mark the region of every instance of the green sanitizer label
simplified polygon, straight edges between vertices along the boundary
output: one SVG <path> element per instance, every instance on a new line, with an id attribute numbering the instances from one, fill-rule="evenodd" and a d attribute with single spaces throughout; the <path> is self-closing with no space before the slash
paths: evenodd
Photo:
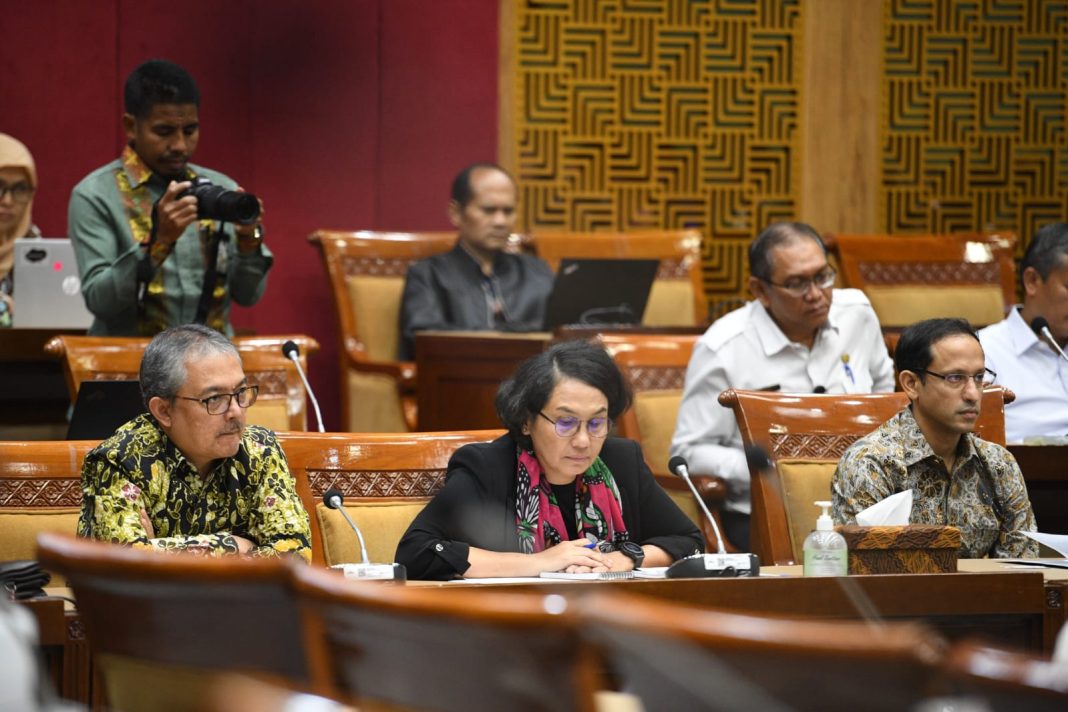
<path id="1" fill-rule="evenodd" d="M 810 549 L 804 551 L 804 576 L 847 576 L 848 565 L 847 550 L 814 550 Z"/>

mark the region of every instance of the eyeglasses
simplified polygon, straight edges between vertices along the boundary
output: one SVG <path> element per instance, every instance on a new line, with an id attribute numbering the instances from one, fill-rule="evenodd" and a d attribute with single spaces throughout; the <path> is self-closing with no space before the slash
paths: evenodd
<path id="1" fill-rule="evenodd" d="M 203 399 L 181 396 L 174 396 L 178 398 L 198 402 L 203 404 L 210 415 L 224 414 L 230 407 L 232 399 L 236 398 L 239 407 L 248 408 L 256 402 L 258 393 L 258 385 L 244 387 L 232 393 L 217 394 Z"/>
<path id="2" fill-rule="evenodd" d="M 920 372 L 942 379 L 951 388 L 958 389 L 962 388 L 969 379 L 980 389 L 993 385 L 998 374 L 985 367 L 983 372 L 972 374 L 957 373 L 941 374 L 921 368 Z"/>
<path id="3" fill-rule="evenodd" d="M 763 282 L 781 289 L 796 297 L 803 297 L 808 294 L 814 284 L 820 290 L 833 288 L 837 273 L 833 268 L 828 267 L 811 277 L 800 277 L 792 278 L 781 284 L 773 282 L 768 279 L 760 278 Z"/>
<path id="4" fill-rule="evenodd" d="M 35 192 L 33 187 L 27 183 L 23 182 L 18 182 L 11 185 L 0 183 L 0 200 L 3 200 L 4 196 L 10 194 L 13 202 L 23 204 L 28 202 Z"/>
<path id="5" fill-rule="evenodd" d="M 539 415 L 554 425 L 555 432 L 560 437 L 571 437 L 578 432 L 583 422 L 585 422 L 588 435 L 594 438 L 606 437 L 611 425 L 610 419 L 604 416 L 595 417 L 586 421 L 570 416 L 566 416 L 553 420 L 539 410 Z"/>

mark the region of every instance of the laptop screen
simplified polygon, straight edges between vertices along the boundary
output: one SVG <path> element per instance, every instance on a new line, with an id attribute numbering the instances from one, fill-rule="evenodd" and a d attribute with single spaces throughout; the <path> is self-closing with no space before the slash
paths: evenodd
<path id="1" fill-rule="evenodd" d="M 14 307 L 13 326 L 19 328 L 42 328 L 81 329 L 88 328 L 94 319 L 86 307 L 82 294 L 78 270 L 70 240 L 66 238 L 48 238 L 44 239 L 19 239 L 14 245 L 13 288 Z"/>
<path id="2" fill-rule="evenodd" d="M 637 324 L 641 322 L 659 264 L 659 260 L 621 259 L 563 259 L 560 264 L 547 305 L 544 328 L 550 331 L 560 326 L 571 324 Z"/>

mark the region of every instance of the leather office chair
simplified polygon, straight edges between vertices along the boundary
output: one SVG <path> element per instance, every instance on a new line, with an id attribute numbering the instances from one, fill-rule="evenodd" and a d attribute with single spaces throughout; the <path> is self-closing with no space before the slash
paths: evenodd
<path id="1" fill-rule="evenodd" d="M 393 563 L 398 542 L 415 517 L 442 486 L 448 461 L 458 448 L 471 442 L 488 442 L 504 433 L 500 430 L 424 433 L 376 434 L 355 433 L 284 433 L 279 435 L 279 441 L 285 453 L 300 496 L 311 520 L 313 562 L 321 566 L 362 561 L 357 537 L 339 512 L 327 508 L 322 502 L 323 493 L 334 487 L 342 492 L 346 511 L 364 534 L 370 559 L 376 563 Z"/>
<path id="2" fill-rule="evenodd" d="M 345 430 L 353 432 L 402 432 L 416 429 L 415 363 L 397 360 L 400 305 L 406 273 L 410 263 L 452 249 L 457 239 L 456 232 L 428 232 L 416 233 L 361 231 L 317 230 L 307 239 L 319 249 L 332 290 L 338 321 L 340 352 L 342 411 Z"/>
<path id="3" fill-rule="evenodd" d="M 949 316 L 966 318 L 976 328 L 1000 321 L 1016 301 L 1014 252 L 1017 239 L 1014 233 L 1005 232 L 982 234 L 956 234 L 921 236 L 887 235 L 826 235 L 825 240 L 841 271 L 840 280 L 844 286 L 861 289 L 867 294 L 884 329 L 900 329 L 923 319 Z"/>
<path id="4" fill-rule="evenodd" d="M 852 443 L 879 427 L 908 403 L 907 396 L 901 392 L 863 395 L 787 394 L 729 389 L 719 396 L 720 404 L 733 409 L 745 445 L 761 445 L 776 465 L 768 472 L 751 472 L 751 548 L 765 563 L 788 564 L 801 561 L 804 537 L 814 528 L 818 513 L 812 502 L 831 499 L 830 483 L 839 458 Z M 1005 445 L 1004 405 L 1016 399 L 1012 392 L 998 385 L 984 390 L 980 416 L 975 431 L 981 438 Z"/>
<path id="5" fill-rule="evenodd" d="M 206 689 L 223 673 L 237 671 L 253 673 L 291 687 L 305 687 L 309 678 L 303 650 L 300 622 L 291 584 L 289 560 L 236 557 L 212 558 L 148 551 L 50 533 L 40 534 L 38 557 L 44 568 L 61 573 L 73 590 L 97 668 L 102 675 L 110 708 L 122 711 L 164 709 L 178 712 L 200 710 Z"/>
<path id="6" fill-rule="evenodd" d="M 597 678 L 596 662 L 581 643 L 570 602 L 557 595 L 440 590 L 426 587 L 396 586 L 346 580 L 334 572 L 306 567 L 294 570 L 315 690 L 321 694 L 351 701 L 363 708 L 414 709 L 448 712 L 474 710 L 592 710 Z"/>
<path id="7" fill-rule="evenodd" d="M 708 316 L 708 304 L 704 293 L 701 263 L 701 234 L 694 230 L 642 230 L 622 233 L 602 232 L 582 232 L 539 230 L 532 233 L 531 239 L 536 252 L 555 272 L 563 258 L 604 258 L 659 259 L 660 266 L 650 294 L 642 322 L 645 326 L 692 326 L 706 323 Z"/>
<path id="8" fill-rule="evenodd" d="M 942 667 L 950 682 L 955 695 L 980 698 L 991 712 L 1014 712 L 1025 709 L 1033 712 L 1062 711 L 1068 708 L 1068 666 L 1024 653 L 993 648 L 974 642 L 963 642 L 952 646 Z"/>
<path id="9" fill-rule="evenodd" d="M 685 482 L 669 472 L 667 465 L 685 378 L 685 374 L 697 335 L 667 335 L 611 333 L 598 335 L 597 339 L 628 379 L 634 392 L 633 406 L 621 416 L 616 426 L 618 435 L 639 442 L 647 463 L 661 485 L 692 520 L 701 526 L 709 550 L 716 551 L 716 538 Z M 713 473 L 693 473 L 693 480 L 710 511 L 717 517 L 726 495 L 726 483 Z"/>
<path id="10" fill-rule="evenodd" d="M 276 430 L 307 430 L 307 403 L 304 387 L 294 364 L 281 353 L 282 345 L 290 339 L 300 347 L 300 362 L 307 373 L 307 356 L 318 352 L 319 344 L 314 338 L 301 335 L 266 336 L 236 337 L 232 340 L 241 356 L 244 369 L 250 383 L 260 386 L 257 403 L 249 409 L 248 422 Z M 142 356 L 150 339 L 133 337 L 96 337 L 60 335 L 52 338 L 44 346 L 46 352 L 62 361 L 72 405 L 76 400 L 79 387 L 85 380 L 137 380 Z"/>
<path id="11" fill-rule="evenodd" d="M 579 607 L 584 636 L 597 646 L 622 688 L 639 698 L 646 712 L 773 710 L 908 710 L 935 689 L 944 643 L 937 634 L 918 624 L 796 620 L 719 611 L 617 592 L 586 595 Z"/>

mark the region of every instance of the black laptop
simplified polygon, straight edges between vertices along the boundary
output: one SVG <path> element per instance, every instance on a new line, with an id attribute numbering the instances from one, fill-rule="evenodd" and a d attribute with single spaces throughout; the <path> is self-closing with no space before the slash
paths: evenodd
<path id="1" fill-rule="evenodd" d="M 146 411 L 142 401 L 139 382 L 135 380 L 119 380 L 115 381 L 83 381 L 80 386 L 67 434 L 67 440 L 102 440 L 111 436 L 118 427 Z"/>
<path id="2" fill-rule="evenodd" d="M 561 326 L 575 324 L 591 325 L 628 324 L 632 325 L 641 323 L 652 285 L 657 273 L 659 261 L 654 259 L 568 259 L 561 261 L 547 305 L 543 330 L 550 331 Z"/>

